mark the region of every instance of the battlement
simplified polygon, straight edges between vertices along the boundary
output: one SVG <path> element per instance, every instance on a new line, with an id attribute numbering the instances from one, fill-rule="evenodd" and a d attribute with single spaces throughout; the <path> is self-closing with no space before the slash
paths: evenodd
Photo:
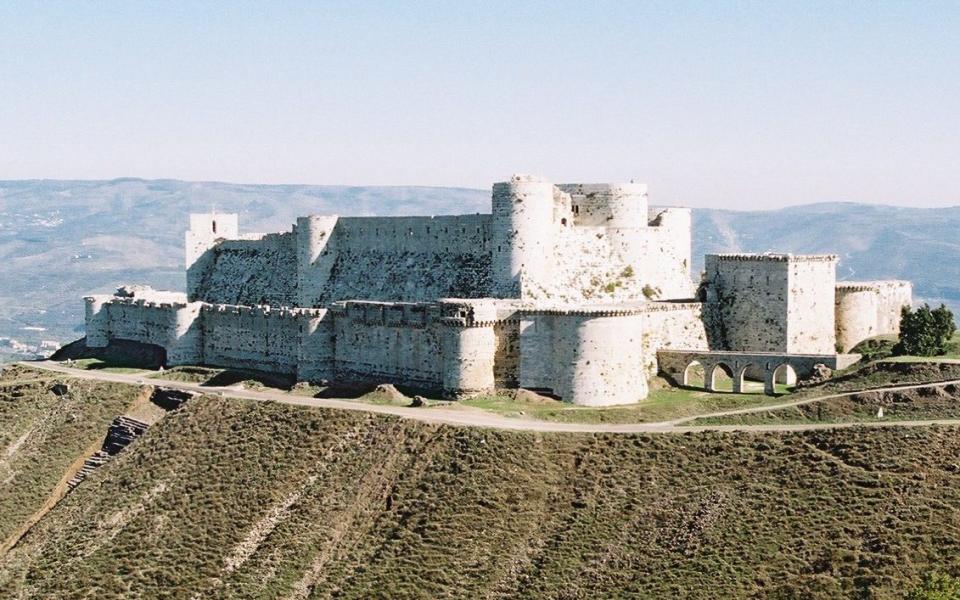
<path id="1" fill-rule="evenodd" d="M 839 291 L 851 292 L 856 291 L 877 291 L 882 289 L 901 288 L 912 288 L 912 283 L 905 280 L 876 280 L 874 281 L 845 281 L 837 282 L 836 289 Z"/>
<path id="2" fill-rule="evenodd" d="M 162 346 L 169 364 L 197 363 L 280 372 L 306 379 L 402 383 L 452 396 L 487 392 L 502 385 L 547 389 L 569 401 L 590 406 L 634 402 L 646 396 L 647 379 L 658 372 L 657 350 L 685 348 L 701 351 L 826 355 L 873 334 L 896 330 L 900 308 L 910 302 L 910 283 L 894 281 L 836 283 L 837 256 L 776 253 L 709 254 L 700 291 L 690 277 L 692 212 L 687 208 L 649 206 L 645 183 L 552 183 L 543 177 L 519 174 L 492 186 L 490 213 L 469 215 L 368 217 L 313 215 L 298 218 L 288 232 L 240 234 L 236 214 L 193 214 L 185 238 L 187 295 L 126 285 L 114 295 L 85 297 L 87 345 L 99 348 L 118 338 Z"/>
<path id="3" fill-rule="evenodd" d="M 706 255 L 718 261 L 740 261 L 763 262 L 837 262 L 838 256 L 833 254 L 825 255 L 802 255 L 786 253 L 765 253 L 761 254 L 747 253 L 722 253 Z"/>

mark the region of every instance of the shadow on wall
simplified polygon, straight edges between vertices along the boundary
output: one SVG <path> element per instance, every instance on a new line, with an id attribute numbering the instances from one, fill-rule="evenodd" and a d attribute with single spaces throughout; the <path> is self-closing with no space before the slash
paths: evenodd
<path id="1" fill-rule="evenodd" d="M 98 348 L 87 348 L 85 336 L 62 347 L 49 358 L 55 361 L 93 359 L 103 361 L 102 363 L 90 365 L 89 369 L 101 369 L 115 367 L 148 369 L 155 370 L 166 364 L 166 351 L 162 346 L 120 339 L 111 340 L 106 347 Z"/>

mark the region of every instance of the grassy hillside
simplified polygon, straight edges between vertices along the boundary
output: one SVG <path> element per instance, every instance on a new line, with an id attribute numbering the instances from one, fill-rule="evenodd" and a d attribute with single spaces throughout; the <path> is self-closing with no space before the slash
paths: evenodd
<path id="1" fill-rule="evenodd" d="M 20 526 L 44 504 L 68 467 L 92 445 L 99 445 L 105 435 L 108 424 L 139 396 L 139 389 L 131 386 L 95 382 L 71 383 L 66 395 L 58 396 L 49 390 L 56 384 L 65 380 L 42 376 L 41 372 L 17 368 L 7 368 L 0 383 L 0 548 Z"/>
<path id="2" fill-rule="evenodd" d="M 107 598 L 372 598 L 512 597 L 527 598 L 662 597 L 899 598 L 929 571 L 960 573 L 960 436 L 951 428 L 754 434 L 644 435 L 537 434 L 439 426 L 363 414 L 205 397 L 164 418 L 51 511 L 0 564 L 0 596 L 16 598 L 86 597 Z"/>

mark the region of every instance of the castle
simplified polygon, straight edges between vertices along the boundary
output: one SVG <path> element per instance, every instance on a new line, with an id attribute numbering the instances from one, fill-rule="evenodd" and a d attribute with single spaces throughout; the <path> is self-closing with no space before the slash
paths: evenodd
<path id="1" fill-rule="evenodd" d="M 192 214 L 186 238 L 186 294 L 122 287 L 116 295 L 86 297 L 86 346 L 103 347 L 115 339 L 162 346 L 168 365 L 200 364 L 281 372 L 308 381 L 399 383 L 455 398 L 516 387 L 548 392 L 574 404 L 598 406 L 638 402 L 648 394 L 648 380 L 661 370 L 681 380 L 694 359 L 707 367 L 708 389 L 718 368 L 731 374 L 738 390 L 745 378 L 766 378 L 768 392 L 778 365 L 805 372 L 816 363 L 840 368 L 858 357 L 844 354 L 862 339 L 898 331 L 900 307 L 911 303 L 911 284 L 900 281 L 836 283 L 837 256 L 773 254 L 707 255 L 703 276 L 691 277 L 691 210 L 649 207 L 645 184 L 553 184 L 541 178 L 517 175 L 492 187 L 492 214 L 428 217 L 300 217 L 289 232 L 241 236 L 236 214 Z"/>

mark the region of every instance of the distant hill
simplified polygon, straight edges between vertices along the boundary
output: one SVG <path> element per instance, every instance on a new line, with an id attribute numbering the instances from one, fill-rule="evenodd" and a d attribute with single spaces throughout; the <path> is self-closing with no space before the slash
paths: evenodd
<path id="1" fill-rule="evenodd" d="M 148 283 L 158 288 L 183 289 L 183 236 L 189 212 L 219 211 L 240 213 L 242 231 L 287 231 L 297 216 L 311 213 L 353 215 L 453 214 L 489 211 L 489 191 L 457 188 L 253 185 L 165 180 L 120 179 L 109 181 L 0 181 L 0 274 L 0 360 L 36 353 L 42 340 L 64 342 L 82 335 L 82 294 L 108 292 L 124 282 Z M 960 310 L 960 208 L 913 209 L 830 202 L 771 211 L 739 212 L 701 209 L 694 212 L 694 269 L 701 269 L 703 253 L 722 251 L 834 252 L 841 256 L 841 279 L 904 278 L 914 280 L 918 297 L 934 302 L 944 301 Z"/>
<path id="2" fill-rule="evenodd" d="M 909 279 L 914 282 L 916 299 L 953 304 L 955 313 L 960 306 L 960 207 L 929 209 L 906 208 L 852 203 L 819 203 L 769 211 L 740 212 L 721 210 L 697 210 L 694 214 L 694 267 L 701 268 L 703 254 L 713 252 L 762 252 L 770 250 L 797 253 L 834 253 L 840 256 L 839 279 L 862 280 L 885 278 Z"/>

